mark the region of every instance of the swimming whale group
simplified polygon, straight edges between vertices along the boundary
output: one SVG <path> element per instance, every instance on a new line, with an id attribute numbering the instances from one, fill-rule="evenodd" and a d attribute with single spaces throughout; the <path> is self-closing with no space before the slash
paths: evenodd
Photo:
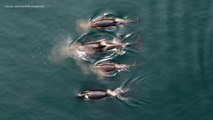
<path id="1" fill-rule="evenodd" d="M 93 73 L 100 77 L 111 77 L 115 76 L 118 72 L 125 71 L 134 66 L 135 66 L 135 63 L 131 64 L 132 65 L 116 63 L 112 62 L 113 57 L 112 56 L 116 54 L 117 55 L 122 55 L 126 53 L 127 47 L 134 45 L 139 45 L 140 43 L 140 35 L 137 35 L 137 40 L 134 42 L 124 42 L 116 37 L 115 38 L 111 40 L 107 38 L 103 38 L 96 40 L 89 40 L 91 41 L 76 44 L 74 49 L 69 46 L 69 48 L 68 46 L 69 51 L 75 51 L 79 57 L 83 60 L 89 61 L 92 57 L 100 55 L 105 56 L 101 58 L 103 59 L 95 60 L 95 62 L 91 62 L 91 64 L 90 68 Z M 121 18 L 113 16 L 114 17 L 110 16 L 110 17 L 105 14 L 102 15 L 89 21 L 89 26 L 91 30 L 99 30 L 103 31 L 111 27 L 116 28 L 132 23 L 136 22 L 137 21 L 125 18 Z M 102 89 L 98 89 L 90 90 L 83 91 L 77 94 L 77 97 L 88 100 L 95 100 L 110 97 L 118 97 L 122 99 L 121 94 L 126 92 L 126 90 L 122 90 L 121 88 L 118 88 L 114 90 L 107 89 L 107 90 Z"/>

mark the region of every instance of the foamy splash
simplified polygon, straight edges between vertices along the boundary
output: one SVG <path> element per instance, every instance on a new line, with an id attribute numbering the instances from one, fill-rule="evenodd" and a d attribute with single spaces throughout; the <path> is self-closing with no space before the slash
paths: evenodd
<path id="1" fill-rule="evenodd" d="M 79 32 L 89 32 L 87 31 L 91 30 L 90 22 L 88 20 L 80 19 L 76 21 L 76 30 Z"/>
<path id="2" fill-rule="evenodd" d="M 83 54 L 78 51 L 77 52 L 77 47 L 81 44 L 76 41 L 75 41 L 70 37 L 66 37 L 66 38 L 62 40 L 57 43 L 56 44 L 52 49 L 49 54 L 48 59 L 53 63 L 59 63 L 66 59 L 71 58 L 74 60 L 75 60 L 76 64 L 80 67 L 83 72 L 83 73 L 88 74 L 90 70 L 88 65 L 83 62 L 82 60 L 87 60 L 87 59 Z"/>
<path id="3" fill-rule="evenodd" d="M 69 45 L 69 44 L 72 40 L 72 38 L 70 37 L 66 38 L 64 40 L 60 41 L 55 45 L 51 51 L 49 56 L 48 57 L 49 60 L 54 63 L 58 63 L 68 58 L 69 58 L 70 54 L 70 53 L 67 46 Z"/>

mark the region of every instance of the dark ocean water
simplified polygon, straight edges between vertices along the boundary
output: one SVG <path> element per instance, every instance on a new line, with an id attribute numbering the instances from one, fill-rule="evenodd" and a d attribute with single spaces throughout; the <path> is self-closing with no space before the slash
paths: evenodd
<path id="1" fill-rule="evenodd" d="M 213 104 L 213 51 L 211 47 L 213 46 L 213 4 L 212 0 L 177 0 L 175 1 L 167 0 L 91 0 L 49 1 L 51 0 L 2 0 L 0 3 L 0 101 L 0 120 L 95 120 L 99 119 L 104 120 L 135 120 L 139 119 L 144 120 L 212 120 Z M 74 40 L 82 34 L 76 30 L 76 21 L 80 19 L 89 19 L 97 13 L 111 11 L 119 16 L 127 16 L 134 18 L 140 18 L 139 24 L 129 25 L 127 31 L 141 33 L 143 46 L 143 52 L 137 53 L 128 52 L 123 56 L 117 57 L 115 60 L 120 63 L 132 63 L 136 60 L 136 67 L 128 72 L 122 72 L 115 77 L 108 80 L 99 80 L 92 74 L 84 74 L 74 60 L 70 58 L 64 59 L 56 63 L 51 61 L 49 57 L 54 47 L 67 38 L 72 37 Z M 147 79 L 136 86 L 134 90 L 128 96 L 135 99 L 140 100 L 144 99 L 152 102 L 139 105 L 135 107 L 129 106 L 117 100 L 112 98 L 96 101 L 84 101 L 76 98 L 75 96 L 79 91 L 95 88 L 116 88 L 125 81 L 130 80 L 139 76 L 143 76 Z M 7 8 L 6 5 L 44 5 L 44 8 Z"/>

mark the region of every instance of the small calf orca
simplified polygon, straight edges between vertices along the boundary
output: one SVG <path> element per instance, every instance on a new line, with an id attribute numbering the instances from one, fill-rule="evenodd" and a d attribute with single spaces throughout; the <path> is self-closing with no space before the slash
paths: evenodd
<path id="1" fill-rule="evenodd" d="M 100 73 L 104 73 L 101 75 L 107 75 L 107 73 L 112 73 L 116 72 L 125 71 L 129 69 L 130 67 L 135 66 L 135 63 L 131 65 L 123 64 L 119 64 L 113 63 L 109 61 L 111 58 L 106 58 L 108 59 L 105 59 L 98 61 L 91 66 L 92 71 L 96 72 L 94 71 L 96 71 Z"/>

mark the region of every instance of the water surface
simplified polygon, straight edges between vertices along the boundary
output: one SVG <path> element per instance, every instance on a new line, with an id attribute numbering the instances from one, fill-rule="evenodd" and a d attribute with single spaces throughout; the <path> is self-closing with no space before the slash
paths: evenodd
<path id="1" fill-rule="evenodd" d="M 112 0 L 107 0 L 103 1 L 95 0 L 83 0 L 61 1 L 39 0 L 35 1 L 29 0 L 18 1 L 6 0 L 2 0 L 0 6 L 0 34 L 1 38 L 0 43 L 0 103 L 0 119 L 5 120 L 51 120 L 55 119 L 66 120 L 89 120 L 100 119 L 105 120 L 112 119 L 133 120 L 137 119 L 150 120 L 189 120 L 212 120 L 213 64 L 212 38 L 213 20 L 213 4 L 211 0 L 196 1 L 190 0 L 187 1 L 183 0 L 172 1 L 166 0 L 157 1 L 151 0 Z M 69 58 L 56 63 L 52 62 L 49 57 L 53 48 L 59 43 L 68 37 L 75 39 L 83 34 L 76 30 L 76 21 L 79 19 L 89 19 L 94 15 L 103 11 L 110 11 L 119 16 L 128 16 L 134 18 L 140 18 L 140 23 L 136 25 L 129 25 L 126 32 L 137 32 L 142 34 L 143 52 L 139 53 L 135 53 L 129 52 L 123 56 L 115 58 L 115 61 L 122 63 L 133 63 L 135 59 L 137 66 L 129 72 L 123 72 L 115 77 L 105 81 L 98 80 L 96 76 L 91 74 L 84 74 L 74 60 Z M 93 88 L 116 88 L 128 79 L 132 79 L 138 76 L 145 76 L 147 80 L 137 86 L 130 96 L 139 100 L 143 98 L 152 102 L 136 107 L 128 106 L 115 99 L 108 99 L 97 101 L 83 101 L 74 97 L 80 91 Z M 25 4 L 40 4 L 46 6 L 42 8 L 4 8 L 8 4 L 12 5 Z"/>

